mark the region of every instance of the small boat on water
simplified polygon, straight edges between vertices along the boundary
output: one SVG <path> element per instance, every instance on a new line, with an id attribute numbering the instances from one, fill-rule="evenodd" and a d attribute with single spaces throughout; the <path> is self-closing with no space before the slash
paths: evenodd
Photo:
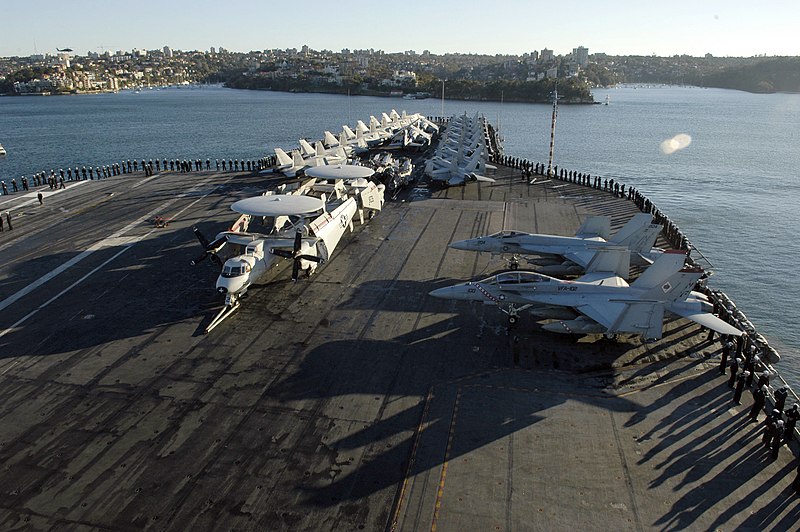
<path id="1" fill-rule="evenodd" d="M 5 156 L 7 153 L 4 147 L 0 143 L 0 156 Z"/>

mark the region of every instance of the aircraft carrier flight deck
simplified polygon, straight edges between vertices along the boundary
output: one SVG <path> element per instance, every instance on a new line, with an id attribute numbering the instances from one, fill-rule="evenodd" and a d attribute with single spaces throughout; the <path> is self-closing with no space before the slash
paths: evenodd
<path id="1" fill-rule="evenodd" d="M 639 211 L 631 202 L 600 191 L 553 180 L 530 185 L 520 172 L 500 166 L 493 182 L 434 190 L 419 183 L 387 203 L 377 217 L 347 233 L 333 255 L 310 279 L 289 280 L 289 261 L 248 292 L 237 312 L 208 334 L 203 331 L 223 303 L 213 284 L 219 271 L 211 261 L 189 265 L 201 251 L 191 227 L 212 236 L 232 224 L 231 202 L 261 193 L 268 185 L 262 176 L 229 172 L 139 174 L 85 182 L 15 208 L 14 228 L 0 234 L 0 521 L 1 529 L 118 530 L 503 530 L 792 529 L 800 517 L 800 500 L 792 490 L 797 450 L 794 443 L 773 462 L 760 444 L 762 425 L 748 422 L 749 393 L 738 407 L 717 368 L 721 346 L 688 320 L 671 320 L 659 342 L 564 336 L 542 331 L 526 313 L 512 330 L 495 306 L 429 298 L 430 290 L 491 275 L 505 266 L 499 258 L 448 249 L 447 243 L 511 228 L 554 234 L 572 235 L 588 214 L 611 215 L 614 230 Z M 169 220 L 166 228 L 153 225 L 156 215 Z"/>

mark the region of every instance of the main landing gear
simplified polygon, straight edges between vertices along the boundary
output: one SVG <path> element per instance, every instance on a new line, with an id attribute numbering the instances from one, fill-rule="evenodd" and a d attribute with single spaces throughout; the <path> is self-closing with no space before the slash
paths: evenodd
<path id="1" fill-rule="evenodd" d="M 509 258 L 506 259 L 507 264 L 509 269 L 514 270 L 518 270 L 520 265 L 520 259 L 519 255 L 514 254 Z"/>
<path id="2" fill-rule="evenodd" d="M 529 304 L 518 306 L 511 304 L 504 308 L 500 308 L 501 311 L 508 315 L 508 323 L 509 327 L 513 327 L 518 323 L 519 319 L 519 313 L 533 306 Z"/>

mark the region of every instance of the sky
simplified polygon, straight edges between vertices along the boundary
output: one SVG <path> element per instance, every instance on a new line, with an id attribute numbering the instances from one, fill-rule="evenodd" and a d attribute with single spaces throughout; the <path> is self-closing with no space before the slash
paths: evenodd
<path id="1" fill-rule="evenodd" d="M 613 55 L 646 55 L 671 56 L 676 54 L 728 56 L 781 55 L 800 56 L 800 39 L 793 38 L 800 24 L 800 0 L 769 0 L 763 3 L 735 0 L 653 1 L 577 0 L 560 2 L 533 0 L 403 0 L 387 2 L 341 0 L 291 2 L 270 0 L 104 0 L 38 0 L 34 2 L 3 0 L 0 21 L 0 56 L 25 56 L 37 53 L 55 53 L 57 48 L 72 48 L 77 55 L 93 52 L 139 49 L 207 50 L 211 47 L 237 51 L 310 47 L 317 50 L 380 49 L 389 52 L 429 50 L 433 53 L 521 54 L 546 48 L 563 55 L 579 46 Z"/>

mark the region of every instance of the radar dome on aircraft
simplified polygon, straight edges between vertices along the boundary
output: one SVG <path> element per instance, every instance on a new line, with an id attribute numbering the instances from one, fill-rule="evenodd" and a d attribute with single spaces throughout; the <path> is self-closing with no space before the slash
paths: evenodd
<path id="1" fill-rule="evenodd" d="M 309 168 L 305 172 L 306 176 L 323 179 L 330 179 L 334 180 L 368 178 L 376 172 L 372 169 L 364 166 L 350 165 L 325 165 Z"/>
<path id="2" fill-rule="evenodd" d="M 257 216 L 287 216 L 307 214 L 323 209 L 324 203 L 321 199 L 309 196 L 287 195 L 266 195 L 240 200 L 231 205 L 231 209 L 242 214 Z"/>

